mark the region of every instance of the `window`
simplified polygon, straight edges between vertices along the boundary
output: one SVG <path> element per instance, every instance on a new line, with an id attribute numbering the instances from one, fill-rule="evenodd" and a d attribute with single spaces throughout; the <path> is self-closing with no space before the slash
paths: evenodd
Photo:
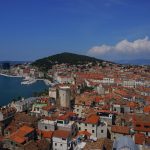
<path id="1" fill-rule="evenodd" d="M 63 121 L 59 120 L 58 119 L 57 123 L 62 124 L 63 124 Z"/>
<path id="2" fill-rule="evenodd" d="M 47 129 L 47 126 L 45 126 L 45 129 Z"/>
<path id="3" fill-rule="evenodd" d="M 103 133 L 103 130 L 101 130 L 101 133 Z"/>
<path id="4" fill-rule="evenodd" d="M 143 126 L 146 128 L 150 128 L 150 126 Z"/>
<path id="5" fill-rule="evenodd" d="M 4 133 L 8 135 L 10 133 L 8 131 L 4 131 L 6 132 Z"/>
<path id="6" fill-rule="evenodd" d="M 62 144 L 59 145 L 62 146 Z"/>
<path id="7" fill-rule="evenodd" d="M 55 146 L 57 146 L 57 143 L 55 143 Z"/>
<path id="8" fill-rule="evenodd" d="M 85 125 L 86 126 L 87 126 L 86 122 Z"/>
<path id="9" fill-rule="evenodd" d="M 77 109 L 77 112 L 79 112 L 79 109 Z"/>
<path id="10" fill-rule="evenodd" d="M 80 130 L 81 130 L 81 127 L 77 128 Z"/>
<path id="11" fill-rule="evenodd" d="M 62 138 L 62 140 L 67 140 L 64 138 Z"/>
<path id="12" fill-rule="evenodd" d="M 95 125 L 92 125 L 93 128 Z"/>
<path id="13" fill-rule="evenodd" d="M 141 125 L 140 124 L 136 124 L 136 127 L 141 127 Z"/>
<path id="14" fill-rule="evenodd" d="M 96 131 L 92 130 L 92 134 L 93 133 Z"/>
<path id="15" fill-rule="evenodd" d="M 84 130 L 87 131 L 87 129 Z"/>

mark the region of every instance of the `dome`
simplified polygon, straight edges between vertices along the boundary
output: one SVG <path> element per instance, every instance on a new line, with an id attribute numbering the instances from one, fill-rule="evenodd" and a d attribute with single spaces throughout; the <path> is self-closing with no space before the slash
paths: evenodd
<path id="1" fill-rule="evenodd" d="M 115 141 L 114 140 L 113 148 L 117 150 L 138 150 L 138 149 L 134 142 L 130 137 L 127 136 L 123 136 L 119 138 Z"/>

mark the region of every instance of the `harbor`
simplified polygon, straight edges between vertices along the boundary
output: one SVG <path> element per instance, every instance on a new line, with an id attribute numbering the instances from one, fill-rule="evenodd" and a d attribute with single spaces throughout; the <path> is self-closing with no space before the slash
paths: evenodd
<path id="1" fill-rule="evenodd" d="M 20 97 L 25 97 L 25 98 L 33 96 L 33 94 L 44 90 L 48 88 L 49 86 L 46 85 L 42 80 L 38 80 L 34 83 L 26 84 L 21 84 L 21 83 L 23 80 L 23 78 L 18 78 L 8 77 L 1 75 L 0 76 L 0 92 L 1 90 L 0 99 L 0 106 L 2 106 L 8 104 L 13 99 L 19 100 L 17 99 Z"/>
<path id="2" fill-rule="evenodd" d="M 27 85 L 35 83 L 37 80 L 35 78 L 27 77 L 24 79 L 23 80 L 21 83 L 23 85 Z"/>
<path id="3" fill-rule="evenodd" d="M 36 83 L 38 81 L 42 81 L 46 84 L 44 85 L 51 86 L 55 85 L 55 83 L 53 83 L 47 79 L 37 79 L 29 77 L 24 78 L 26 79 L 22 79 L 24 80 L 20 83 L 23 85 L 28 85 Z"/>
<path id="4" fill-rule="evenodd" d="M 24 76 L 18 75 L 12 75 L 8 74 L 0 73 L 1 76 L 9 77 L 16 78 L 22 78 Z"/>
<path id="5" fill-rule="evenodd" d="M 50 80 L 46 79 L 41 79 L 33 77 L 27 76 L 26 77 L 19 75 L 14 75 L 8 74 L 0 73 L 0 76 L 2 76 L 10 78 L 23 78 L 22 82 L 21 80 L 21 85 L 30 85 L 36 83 L 38 81 L 42 81 L 46 84 L 44 85 L 51 86 L 55 85 L 55 83 L 52 83 Z"/>

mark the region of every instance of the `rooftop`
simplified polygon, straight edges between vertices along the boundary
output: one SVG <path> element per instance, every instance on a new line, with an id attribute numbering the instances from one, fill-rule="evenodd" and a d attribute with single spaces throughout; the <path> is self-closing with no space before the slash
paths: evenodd
<path id="1" fill-rule="evenodd" d="M 40 108 L 48 105 L 45 103 L 36 103 L 32 105 L 35 107 L 40 107 Z"/>
<path id="2" fill-rule="evenodd" d="M 63 89 L 70 89 L 70 87 L 68 86 L 61 86 L 58 88 Z"/>
<path id="3" fill-rule="evenodd" d="M 66 139 L 67 138 L 70 136 L 70 132 L 69 131 L 59 130 L 55 130 L 53 136 L 53 137 L 64 138 Z"/>
<path id="4" fill-rule="evenodd" d="M 49 124 L 54 125 L 55 123 L 55 121 L 46 119 L 41 119 L 40 122 L 45 124 Z"/>
<path id="5" fill-rule="evenodd" d="M 32 128 L 28 126 L 23 126 L 20 128 L 15 132 L 11 134 L 8 138 L 17 143 L 23 144 L 26 140 L 26 137 L 25 136 L 35 130 L 33 129 L 35 128 Z"/>
<path id="6" fill-rule="evenodd" d="M 114 125 L 111 127 L 111 131 L 115 133 L 126 134 L 128 135 L 130 132 L 130 128 L 126 126 L 120 126 Z"/>
<path id="7" fill-rule="evenodd" d="M 94 114 L 90 115 L 87 119 L 86 117 L 85 123 L 96 124 L 99 122 L 99 116 L 95 115 L 97 114 Z"/>
<path id="8" fill-rule="evenodd" d="M 99 139 L 95 142 L 87 142 L 84 148 L 82 149 L 85 150 L 101 150 L 105 147 L 106 150 L 112 150 L 112 147 L 113 143 L 110 139 L 104 138 L 100 138 L 102 139 Z"/>

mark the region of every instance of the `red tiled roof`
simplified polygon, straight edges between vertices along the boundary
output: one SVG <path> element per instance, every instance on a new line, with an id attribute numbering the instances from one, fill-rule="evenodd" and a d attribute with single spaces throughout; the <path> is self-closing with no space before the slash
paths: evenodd
<path id="1" fill-rule="evenodd" d="M 0 137 L 0 142 L 4 141 L 3 140 L 3 137 Z"/>
<path id="2" fill-rule="evenodd" d="M 135 108 L 139 105 L 135 102 L 129 102 L 128 101 L 127 106 L 131 108 Z"/>
<path id="3" fill-rule="evenodd" d="M 71 112 L 68 112 L 69 117 L 70 116 L 73 116 L 77 114 L 75 113 L 70 111 Z"/>
<path id="4" fill-rule="evenodd" d="M 144 112 L 146 113 L 150 113 L 150 105 L 144 107 Z"/>
<path id="5" fill-rule="evenodd" d="M 69 131 L 59 130 L 55 130 L 53 136 L 53 137 L 64 138 L 66 139 L 67 138 L 70 136 L 70 132 Z"/>
<path id="6" fill-rule="evenodd" d="M 72 116 L 77 115 L 75 113 L 70 111 L 71 112 L 68 112 L 65 114 L 58 117 L 58 120 L 65 120 Z"/>
<path id="7" fill-rule="evenodd" d="M 41 131 L 43 137 L 46 138 L 50 138 L 51 140 L 53 133 L 52 131 Z"/>
<path id="8" fill-rule="evenodd" d="M 80 131 L 79 133 L 78 131 L 78 136 L 82 135 L 91 136 L 91 135 L 92 134 L 87 131 Z"/>
<path id="9" fill-rule="evenodd" d="M 137 133 L 136 135 L 135 133 L 135 144 L 138 144 L 143 145 L 143 143 L 145 140 L 145 135 L 141 133 Z"/>
<path id="10" fill-rule="evenodd" d="M 69 118 L 69 115 L 67 114 L 63 115 L 62 115 L 58 117 L 58 120 L 65 120 Z"/>
<path id="11" fill-rule="evenodd" d="M 101 109 L 103 110 L 99 110 L 96 112 L 103 113 L 107 113 L 114 114 L 118 114 L 118 112 L 107 110 L 105 110 Z"/>
<path id="12" fill-rule="evenodd" d="M 95 102 L 99 103 L 100 102 L 105 101 L 100 97 L 96 97 L 95 100 Z"/>
<path id="13" fill-rule="evenodd" d="M 150 132 L 150 122 L 136 121 L 134 124 L 134 130 L 144 132 Z"/>
<path id="14" fill-rule="evenodd" d="M 109 110 L 110 109 L 110 105 L 103 105 L 102 108 L 104 110 Z"/>
<path id="15" fill-rule="evenodd" d="M 15 132 L 11 134 L 8 138 L 12 139 L 11 140 L 21 144 L 25 142 L 26 140 L 25 134 L 26 135 L 32 132 L 33 130 L 34 132 L 34 128 L 32 128 L 28 126 L 23 126 L 20 128 Z"/>
<path id="16" fill-rule="evenodd" d="M 27 126 L 23 125 L 25 126 L 23 126 L 20 128 L 18 129 L 21 131 L 25 134 L 27 134 L 33 131 L 34 129 L 34 128 Z"/>
<path id="17" fill-rule="evenodd" d="M 48 116 L 44 116 L 43 119 L 48 120 L 53 120 L 53 118 Z"/>
<path id="18" fill-rule="evenodd" d="M 47 111 L 52 110 L 56 107 L 50 105 L 42 107 L 42 109 Z"/>
<path id="19" fill-rule="evenodd" d="M 94 73 L 76 73 L 76 74 L 78 78 L 91 79 L 102 80 L 103 79 L 103 75 L 102 74 Z"/>
<path id="20" fill-rule="evenodd" d="M 115 133 L 125 134 L 129 135 L 130 129 L 129 127 L 125 126 L 119 126 L 115 125 L 111 127 L 111 131 Z"/>
<path id="21" fill-rule="evenodd" d="M 11 140 L 17 142 L 15 143 L 20 143 L 21 144 L 25 142 L 26 141 L 25 137 L 21 137 L 17 135 L 14 135 L 10 137 Z"/>
<path id="22" fill-rule="evenodd" d="M 95 115 L 97 114 L 94 114 L 90 115 L 87 119 L 86 117 L 85 123 L 96 124 L 97 124 L 99 120 L 99 116 Z"/>

